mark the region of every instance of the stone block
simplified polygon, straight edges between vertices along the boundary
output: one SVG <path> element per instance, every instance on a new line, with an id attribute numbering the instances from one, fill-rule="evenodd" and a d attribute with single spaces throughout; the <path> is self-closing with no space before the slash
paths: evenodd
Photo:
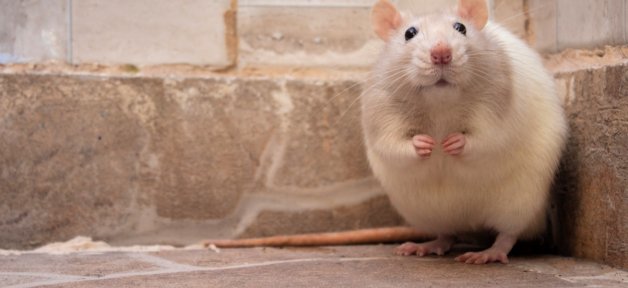
<path id="1" fill-rule="evenodd" d="M 569 48 L 592 48 L 601 47 L 605 45 L 612 45 L 625 44 L 625 22 L 624 15 L 626 0 L 602 0 L 598 1 L 578 0 L 558 0 L 557 12 L 557 25 L 558 49 L 561 50 Z"/>
<path id="2" fill-rule="evenodd" d="M 119 0 L 106 1 L 94 0 L 73 1 L 72 11 L 73 19 L 72 34 L 73 62 L 78 63 L 88 62 L 144 65 L 182 63 L 201 65 L 228 66 L 233 64 L 235 46 L 233 39 L 233 12 L 231 0 L 206 1 L 202 0 L 186 0 L 182 1 L 152 0 L 129 1 Z"/>
<path id="3" fill-rule="evenodd" d="M 361 228 L 396 224 L 399 219 L 383 196 L 383 192 L 370 175 L 361 143 L 357 98 L 360 92 L 359 83 L 352 80 L 308 78 L 211 75 L 176 78 L 169 77 L 29 74 L 0 74 L 0 77 L 0 185 L 0 248 L 34 247 L 51 241 L 66 240 L 78 235 L 86 235 L 120 244 L 154 243 L 189 244 L 207 238 L 220 238 L 273 233 L 307 231 L 292 218 L 313 220 L 308 228 L 323 231 L 344 228 Z M 274 217 L 285 217 L 291 221 L 269 221 Z"/>
<path id="4" fill-rule="evenodd" d="M 68 8 L 66 0 L 26 0 L 22 1 L 6 0 L 0 0 L 0 64 L 20 62 L 36 62 L 52 60 L 65 61 L 67 56 L 67 46 L 69 34 L 68 27 Z"/>
<path id="5" fill-rule="evenodd" d="M 163 94 L 163 86 L 154 80 L 120 79 L 109 81 L 87 77 L 37 76 L 1 75 L 0 81 L 0 147 L 0 200 L 0 241 L 3 247 L 26 247 L 40 245 L 52 240 L 68 239 L 79 234 L 101 235 L 114 234 L 131 229 L 129 219 L 136 211 L 136 201 L 139 196 L 143 149 L 150 136 L 139 116 L 130 111 L 136 108 L 151 95 Z"/>
<path id="6" fill-rule="evenodd" d="M 300 7 L 370 7 L 375 0 L 239 0 L 237 4 L 241 6 L 272 7 L 283 6 Z M 393 2 L 397 2 L 399 0 L 393 0 Z"/>
<path id="7" fill-rule="evenodd" d="M 438 1 L 424 0 L 397 0 L 393 2 L 402 10 L 406 10 L 411 11 L 417 15 L 436 12 L 453 7 L 455 7 L 458 0 L 442 0 Z"/>
<path id="8" fill-rule="evenodd" d="M 246 66 L 283 66 L 310 67 L 315 66 L 354 67 L 366 67 L 372 64 L 381 44 L 371 32 L 370 17 L 370 7 L 323 7 L 275 6 L 240 6 L 238 12 L 239 58 L 239 64 Z"/>
<path id="9" fill-rule="evenodd" d="M 275 173 L 277 176 L 273 178 L 272 186 L 289 186 L 305 188 L 311 188 L 346 181 L 363 179 L 371 175 L 368 164 L 366 160 L 361 131 L 359 98 L 361 91 L 360 82 L 350 81 L 339 82 L 333 85 L 325 82 L 306 82 L 297 80 L 286 82 L 286 93 L 291 99 L 291 112 L 286 116 L 290 125 L 287 129 L 285 137 L 285 147 L 282 152 L 282 163 Z"/>
<path id="10" fill-rule="evenodd" d="M 507 0 L 492 0 L 493 7 L 492 14 L 494 20 L 505 27 L 514 34 L 525 41 L 539 52 L 557 52 L 557 32 L 556 21 L 557 13 L 556 9 L 557 5 L 557 0 L 548 0 L 544 1 L 540 0 L 519 0 L 515 1 Z"/>
<path id="11" fill-rule="evenodd" d="M 244 85 L 236 80 L 225 80 L 181 81 L 150 78 L 123 78 L 31 76 L 5 76 L 0 77 L 0 110 L 5 112 L 0 120 L 0 142 L 4 148 L 0 153 L 1 205 L 0 241 L 4 247 L 26 247 L 80 235 L 110 238 L 127 234 L 136 229 L 146 211 L 156 211 L 149 222 L 161 219 L 214 219 L 223 217 L 232 212 L 242 193 L 251 187 L 262 150 L 277 123 L 271 93 L 276 85 L 269 81 L 249 81 Z"/>
<path id="12" fill-rule="evenodd" d="M 234 209 L 242 193 L 247 192 L 252 189 L 262 153 L 279 124 L 279 118 L 276 112 L 278 105 L 272 95 L 280 88 L 275 82 L 267 80 L 201 80 L 189 79 L 180 81 L 167 81 L 166 86 L 165 105 L 155 113 L 162 118 L 156 122 L 154 144 L 155 156 L 160 164 L 160 172 L 154 187 L 149 190 L 157 191 L 154 195 L 157 202 L 157 214 L 161 217 L 176 219 L 216 219 L 224 217 Z"/>
<path id="13" fill-rule="evenodd" d="M 558 199 L 560 223 L 562 229 L 560 246 L 566 254 L 597 260 L 626 269 L 628 265 L 628 151 L 628 118 L 628 65 L 624 64 L 561 74 L 557 77 L 560 89 L 566 102 L 566 109 L 570 122 L 570 137 L 557 182 Z"/>
<path id="14" fill-rule="evenodd" d="M 527 26 L 529 22 L 530 13 L 527 6 L 527 2 L 523 0 L 493 0 L 492 14 L 493 20 L 506 28 L 521 39 L 527 40 Z"/>
<path id="15" fill-rule="evenodd" d="M 558 52 L 557 41 L 557 23 L 556 19 L 558 11 L 557 10 L 557 0 L 529 0 L 528 3 L 530 17 L 530 21 L 528 26 L 527 37 L 531 45 L 541 52 L 548 53 Z"/>
<path id="16" fill-rule="evenodd" d="M 241 234 L 237 237 L 243 238 L 306 233 L 334 232 L 377 227 L 387 227 L 403 225 L 404 221 L 394 210 L 390 204 L 386 196 L 381 196 L 350 207 L 341 207 L 333 209 L 326 209 L 295 211 L 264 211 L 258 215 L 253 223 Z M 294 223 L 299 223 L 299 225 L 294 225 Z"/>

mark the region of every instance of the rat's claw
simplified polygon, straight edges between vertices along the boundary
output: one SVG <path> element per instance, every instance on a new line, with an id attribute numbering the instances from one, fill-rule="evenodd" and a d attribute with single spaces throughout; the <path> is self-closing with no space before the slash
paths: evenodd
<path id="1" fill-rule="evenodd" d="M 443 144 L 443 149 L 447 154 L 454 155 L 458 155 L 462 153 L 463 152 L 466 141 L 465 135 L 461 133 L 453 133 L 446 137 L 443 141 L 442 146 Z"/>
<path id="2" fill-rule="evenodd" d="M 401 256 L 409 256 L 414 254 L 417 253 L 418 244 L 410 242 L 406 242 L 395 249 L 395 254 Z"/>
<path id="3" fill-rule="evenodd" d="M 431 156 L 432 150 L 430 149 L 415 149 L 417 154 L 418 155 L 422 157 L 427 157 Z"/>
<path id="4" fill-rule="evenodd" d="M 435 145 L 435 142 L 433 138 L 429 136 L 425 135 L 416 135 L 412 138 L 412 142 L 416 152 L 418 156 L 423 157 L 427 157 L 431 156 L 432 151 Z"/>
<path id="5" fill-rule="evenodd" d="M 509 261 L 508 260 L 507 254 L 500 251 L 490 250 L 492 249 L 488 249 L 480 252 L 468 252 L 455 258 L 456 261 L 462 262 L 468 264 L 485 264 L 493 262 L 500 262 L 506 265 Z"/>
<path id="6" fill-rule="evenodd" d="M 436 144 L 435 143 L 434 139 L 431 137 L 427 135 L 415 135 L 412 139 L 414 144 L 415 143 L 422 143 L 420 142 L 428 143 L 432 145 Z"/>
<path id="7" fill-rule="evenodd" d="M 417 244 L 418 243 L 407 242 L 401 245 L 395 249 L 396 254 L 406 256 L 415 254 L 420 257 L 423 257 L 431 254 L 435 254 L 441 256 L 448 252 L 454 242 L 454 238 L 450 236 L 440 236 L 435 240 L 426 242 Z"/>

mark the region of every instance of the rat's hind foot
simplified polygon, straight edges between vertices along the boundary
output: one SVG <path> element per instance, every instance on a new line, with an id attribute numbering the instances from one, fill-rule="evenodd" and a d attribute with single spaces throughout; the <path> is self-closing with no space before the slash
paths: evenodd
<path id="1" fill-rule="evenodd" d="M 507 255 L 517 241 L 517 237 L 512 236 L 501 233 L 497 236 L 497 238 L 491 248 L 478 252 L 468 252 L 455 258 L 456 261 L 463 262 L 467 264 L 484 264 L 494 262 L 500 262 L 506 264 L 509 262 Z"/>
<path id="2" fill-rule="evenodd" d="M 425 256 L 431 254 L 435 254 L 441 256 L 448 252 L 451 248 L 454 242 L 454 238 L 450 236 L 440 236 L 435 240 L 431 241 L 422 243 L 418 243 L 407 242 L 401 245 L 395 249 L 395 254 L 403 256 L 408 256 L 416 254 L 418 256 Z"/>
<path id="3" fill-rule="evenodd" d="M 418 246 L 416 243 L 411 242 L 407 242 L 401 245 L 400 245 L 396 248 L 395 248 L 394 252 L 396 255 L 405 256 L 409 256 L 414 254 L 417 252 Z"/>
<path id="4" fill-rule="evenodd" d="M 456 261 L 463 262 L 467 264 L 485 264 L 493 262 L 500 262 L 506 264 L 510 261 L 508 261 L 507 253 L 497 250 L 499 249 L 490 248 L 484 251 L 476 252 L 468 252 L 455 258 Z"/>

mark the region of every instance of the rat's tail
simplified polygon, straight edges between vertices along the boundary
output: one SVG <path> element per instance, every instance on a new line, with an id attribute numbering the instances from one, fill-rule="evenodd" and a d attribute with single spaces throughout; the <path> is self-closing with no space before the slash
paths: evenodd
<path id="1" fill-rule="evenodd" d="M 203 246 L 208 248 L 212 244 L 219 248 L 259 247 L 263 246 L 268 247 L 299 246 L 319 246 L 342 245 L 384 243 L 400 242 L 422 240 L 434 237 L 410 227 L 390 227 L 388 228 L 379 228 L 327 233 L 300 234 L 298 235 L 285 235 L 269 237 L 244 239 L 222 240 L 207 240 L 202 242 Z"/>

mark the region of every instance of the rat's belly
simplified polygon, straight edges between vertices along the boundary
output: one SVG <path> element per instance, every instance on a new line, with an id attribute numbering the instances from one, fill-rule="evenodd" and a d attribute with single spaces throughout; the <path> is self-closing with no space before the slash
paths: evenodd
<path id="1" fill-rule="evenodd" d="M 409 167 L 399 167 L 391 163 L 381 162 L 377 156 L 370 155 L 370 160 L 374 173 L 388 194 L 392 204 L 408 223 L 429 233 L 450 233 L 471 231 L 489 228 L 485 226 L 489 217 L 494 217 L 491 206 L 496 204 L 503 189 L 495 170 L 484 166 L 480 163 L 471 163 L 454 160 L 450 161 L 439 155 L 432 155 L 431 159 L 416 164 Z"/>

